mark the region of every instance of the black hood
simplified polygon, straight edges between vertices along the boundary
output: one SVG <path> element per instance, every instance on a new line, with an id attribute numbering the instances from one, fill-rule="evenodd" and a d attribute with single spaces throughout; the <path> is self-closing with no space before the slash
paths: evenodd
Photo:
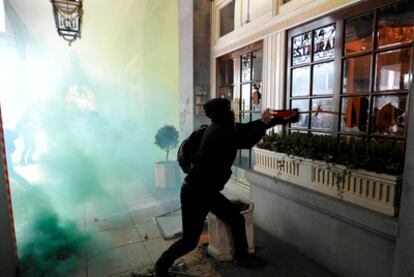
<path id="1" fill-rule="evenodd" d="M 205 103 L 203 107 L 206 115 L 208 117 L 214 122 L 218 123 L 221 122 L 226 122 L 229 120 L 229 116 L 233 115 L 232 111 L 231 110 L 231 104 L 229 100 L 224 98 L 214 98 Z"/>

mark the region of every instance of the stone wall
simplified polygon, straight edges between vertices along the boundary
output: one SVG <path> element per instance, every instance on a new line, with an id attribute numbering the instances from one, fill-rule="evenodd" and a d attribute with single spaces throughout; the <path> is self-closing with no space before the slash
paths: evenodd
<path id="1" fill-rule="evenodd" d="M 381 215 L 376 213 L 300 187 L 286 182 L 280 181 L 262 174 L 254 172 L 247 172 L 246 176 L 251 185 L 250 192 L 250 199 L 255 205 L 254 221 L 257 225 L 274 236 L 294 246 L 311 259 L 321 264 L 331 271 L 341 276 L 365 277 L 367 276 L 386 277 L 392 276 L 395 246 L 395 240 L 398 234 L 396 218 Z"/>

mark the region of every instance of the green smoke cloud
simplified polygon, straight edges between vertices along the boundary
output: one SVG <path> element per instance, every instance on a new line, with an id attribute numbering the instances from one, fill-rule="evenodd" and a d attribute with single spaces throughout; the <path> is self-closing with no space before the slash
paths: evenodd
<path id="1" fill-rule="evenodd" d="M 82 40 L 76 42 L 69 48 L 48 25 L 53 23 L 50 2 L 34 1 L 13 2 L 10 6 L 14 9 L 13 15 L 21 18 L 21 26 L 30 26 L 31 36 L 23 37 L 29 32 L 15 32 L 25 44 L 14 47 L 0 45 L 0 99 L 5 127 L 16 132 L 17 138 L 7 143 L 15 146 L 15 151 L 10 152 L 9 164 L 12 168 L 11 184 L 21 271 L 24 276 L 68 276 L 79 261 L 87 248 L 102 242 L 91 239 L 96 235 L 82 228 L 86 207 L 91 207 L 99 213 L 95 216 L 104 216 L 116 213 L 125 208 L 123 199 L 125 192 L 132 186 L 144 191 L 153 191 L 154 164 L 164 158 L 165 153 L 154 144 L 154 137 L 158 129 L 166 124 L 178 127 L 178 14 L 176 1 L 152 0 L 136 0 L 115 1 L 103 0 L 99 1 L 85 1 L 85 14 Z M 30 186 L 24 188 L 18 176 L 26 179 Z M 115 23 L 108 26 L 108 17 Z"/>

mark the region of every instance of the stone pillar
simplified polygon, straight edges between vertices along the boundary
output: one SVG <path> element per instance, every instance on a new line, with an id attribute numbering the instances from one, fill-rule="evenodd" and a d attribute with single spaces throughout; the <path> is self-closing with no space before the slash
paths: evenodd
<path id="1" fill-rule="evenodd" d="M 195 129 L 204 124 L 208 124 L 209 120 L 202 114 L 196 112 L 201 108 L 203 103 L 208 100 L 210 93 L 210 31 L 211 9 L 211 2 L 208 0 L 178 0 L 179 12 L 179 36 L 180 86 L 180 132 L 181 138 L 185 138 Z M 198 95 L 205 93 L 205 97 Z"/>
<path id="2" fill-rule="evenodd" d="M 414 97 L 411 95 L 409 103 L 409 112 L 406 149 L 405 158 L 405 167 L 404 171 L 402 193 L 401 197 L 398 227 L 399 232 L 396 243 L 396 249 L 394 257 L 393 276 L 396 277 L 403 277 L 414 276 Z M 412 80 L 411 87 L 411 94 L 414 93 L 414 83 Z"/>
<path id="3" fill-rule="evenodd" d="M 210 91 L 210 39 L 211 35 L 210 31 L 211 13 L 211 1 L 207 0 L 194 0 L 194 12 L 193 29 L 194 41 L 193 45 L 194 53 L 194 87 L 195 101 L 194 120 L 193 124 L 195 129 L 204 124 L 208 124 L 209 120 L 205 116 L 203 111 L 200 113 L 196 111 L 202 109 L 202 104 L 209 99 Z M 201 90 L 206 95 L 201 97 L 201 100 L 199 94 Z"/>
<path id="4" fill-rule="evenodd" d="M 180 84 L 179 82 L 180 96 L 180 116 L 179 120 L 180 128 L 180 134 L 181 138 L 186 138 L 193 131 L 193 109 L 194 111 L 193 80 L 193 1 L 185 0 L 178 0 L 179 18 L 179 76 Z"/>

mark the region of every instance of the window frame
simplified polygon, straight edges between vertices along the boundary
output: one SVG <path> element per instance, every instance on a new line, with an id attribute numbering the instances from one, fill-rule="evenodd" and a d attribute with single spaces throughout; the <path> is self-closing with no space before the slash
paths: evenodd
<path id="1" fill-rule="evenodd" d="M 336 137 L 343 136 L 347 136 L 360 137 L 368 139 L 395 139 L 401 141 L 405 145 L 407 133 L 410 90 L 413 84 L 412 72 L 414 51 L 414 41 L 378 48 L 378 15 L 380 9 L 395 4 L 401 3 L 403 1 L 387 0 L 382 0 L 376 1 L 370 0 L 366 2 L 321 18 L 286 31 L 286 45 L 287 57 L 285 67 L 285 86 L 283 103 L 285 103 L 285 107 L 291 107 L 291 99 L 309 99 L 309 110 L 311 110 L 312 104 L 311 99 L 320 98 L 325 98 L 331 95 L 312 95 L 313 75 L 313 68 L 315 64 L 324 63 L 330 60 L 313 61 L 313 56 L 314 40 L 313 31 L 331 24 L 336 24 L 334 68 L 333 71 L 333 78 L 334 82 L 332 99 L 333 103 L 332 110 L 339 112 L 334 117 L 331 129 L 327 131 L 314 128 L 311 128 L 311 120 L 308 120 L 308 124 L 307 128 L 298 128 L 290 125 L 286 128 L 288 132 L 296 131 L 310 133 L 318 133 L 329 134 Z M 411 77 L 411 85 L 406 89 L 398 89 L 380 91 L 376 89 L 377 67 L 377 56 L 381 53 L 397 50 L 411 49 L 411 58 L 408 71 Z M 406 96 L 405 116 L 406 124 L 403 135 L 377 134 L 372 129 L 373 106 L 374 98 L 383 95 L 395 96 L 402 95 Z M 344 46 L 346 22 L 353 19 L 363 16 L 368 14 L 373 14 L 372 49 L 355 53 L 345 54 L 345 44 Z M 341 130 L 341 120 L 342 98 L 364 96 L 369 99 L 367 126 L 365 132 L 358 133 L 345 131 Z M 343 87 L 344 65 L 347 59 L 365 56 L 369 55 L 371 58 L 369 77 L 369 90 L 365 92 L 355 93 L 343 92 Z M 311 58 L 310 62 L 297 65 L 293 65 L 292 58 L 292 41 L 294 37 L 308 32 L 312 32 L 310 51 Z M 309 93 L 305 96 L 292 98 L 292 69 L 309 65 L 311 70 L 310 75 Z M 308 117 L 311 118 L 310 112 Z"/>
<path id="2" fill-rule="evenodd" d="M 252 84 L 258 81 L 252 79 L 253 70 L 252 69 L 253 65 L 253 61 L 251 61 L 250 68 L 250 75 L 248 81 L 242 81 L 242 71 L 241 58 L 243 55 L 250 54 L 252 59 L 253 52 L 260 50 L 263 50 L 263 41 L 261 40 L 239 49 L 232 52 L 216 58 L 216 96 L 219 97 L 220 88 L 223 88 L 225 86 L 219 86 L 220 68 L 220 63 L 227 62 L 231 60 L 235 61 L 234 62 L 233 73 L 233 81 L 231 85 L 233 92 L 233 99 L 234 97 L 235 89 L 238 89 L 241 96 L 241 87 L 246 84 L 250 84 L 250 98 L 252 95 Z M 239 150 L 235 162 L 236 162 L 235 166 L 245 169 L 246 168 L 240 167 L 241 163 L 241 150 Z M 248 169 L 250 169 L 252 165 L 252 155 L 251 150 L 247 150 L 249 151 L 249 162 Z M 252 119 L 252 114 L 253 113 L 249 112 L 249 121 L 253 120 Z M 241 107 L 242 98 L 240 96 L 240 101 L 239 106 Z M 263 73 L 264 65 L 262 61 L 262 75 Z M 228 77 L 226 76 L 226 85 L 228 85 Z M 239 118 L 240 120 L 240 115 L 236 115 L 236 119 Z M 260 81 L 261 83 L 263 80 L 263 75 Z M 229 73 L 226 71 L 226 75 Z M 227 64 L 226 67 L 227 70 Z"/>

